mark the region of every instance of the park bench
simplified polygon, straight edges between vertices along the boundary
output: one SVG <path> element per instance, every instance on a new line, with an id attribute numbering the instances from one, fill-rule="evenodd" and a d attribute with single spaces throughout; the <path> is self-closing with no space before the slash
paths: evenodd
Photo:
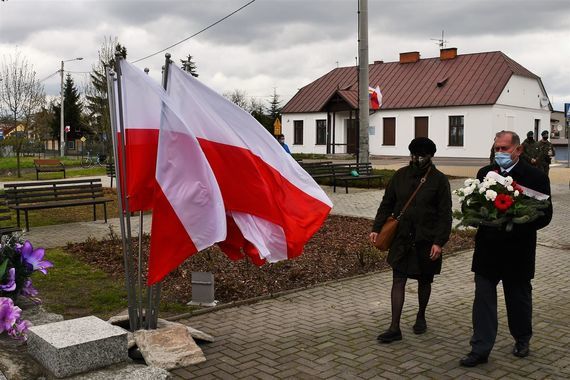
<path id="1" fill-rule="evenodd" d="M 110 186 L 112 189 L 113 185 L 113 178 L 116 178 L 114 162 L 110 162 L 106 164 L 106 173 L 107 175 L 110 179 Z"/>
<path id="2" fill-rule="evenodd" d="M 334 174 L 332 166 L 333 166 L 332 161 L 319 161 L 321 162 L 300 163 L 300 165 L 306 172 L 312 176 L 315 180 L 323 178 L 333 178 Z"/>
<path id="3" fill-rule="evenodd" d="M 367 180 L 368 188 L 371 188 L 371 179 L 382 178 L 382 175 L 373 173 L 372 163 L 351 163 L 349 164 L 336 164 L 332 165 L 333 173 L 333 192 L 336 192 L 336 187 L 340 184 L 344 185 L 346 193 L 348 193 L 348 186 L 350 181 Z"/>
<path id="4" fill-rule="evenodd" d="M 7 207 L 6 200 L 6 194 L 0 194 L 0 222 L 3 222 L 11 220 L 11 210 Z M 11 234 L 15 232 L 19 232 L 22 230 L 15 226 L 0 226 L 0 237 L 3 235 L 7 235 Z"/>
<path id="5" fill-rule="evenodd" d="M 26 231 L 30 231 L 28 213 L 31 210 L 35 210 L 67 207 L 89 205 L 93 205 L 93 220 L 97 220 L 96 209 L 96 205 L 103 204 L 105 223 L 107 222 L 107 213 L 106 204 L 112 200 L 104 196 L 101 179 L 85 179 L 58 181 L 26 182 L 18 183 L 5 183 L 4 186 L 7 203 L 10 208 L 16 211 L 18 228 L 20 225 L 20 213 L 22 210 L 25 214 Z"/>
<path id="6" fill-rule="evenodd" d="M 39 172 L 63 172 L 64 178 L 66 177 L 65 167 L 63 163 L 58 160 L 54 159 L 35 159 L 34 164 L 36 172 L 36 179 L 39 180 Z"/>

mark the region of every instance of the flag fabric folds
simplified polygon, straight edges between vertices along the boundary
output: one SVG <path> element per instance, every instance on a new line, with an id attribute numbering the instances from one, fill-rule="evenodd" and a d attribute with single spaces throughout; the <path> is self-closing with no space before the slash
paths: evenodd
<path id="1" fill-rule="evenodd" d="M 153 209 L 148 281 L 149 286 L 159 281 L 191 255 L 215 243 L 233 260 L 249 256 L 254 263 L 274 262 L 300 255 L 305 244 L 320 227 L 332 209 L 332 203 L 321 188 L 291 156 L 284 151 L 274 137 L 249 114 L 177 67 L 170 65 L 168 72 L 168 93 L 144 73 L 125 61 L 121 61 L 122 98 L 126 148 L 128 198 L 133 210 Z"/>
<path id="2" fill-rule="evenodd" d="M 373 88 L 369 86 L 369 99 L 370 109 L 374 110 L 378 110 L 382 105 L 382 94 L 378 85 L 374 88 Z"/>
<path id="3" fill-rule="evenodd" d="M 136 181 L 130 182 L 136 195 L 141 191 L 150 191 L 153 211 L 151 243 L 149 262 L 148 284 L 153 284 L 159 281 L 192 254 L 226 238 L 226 220 L 222 197 L 211 167 L 202 150 L 196 137 L 175 111 L 163 89 L 144 73 L 125 61 L 121 61 L 121 75 L 124 103 L 123 113 L 126 126 L 144 126 L 143 131 L 135 130 L 134 138 L 126 139 L 127 177 L 136 174 Z M 130 143 L 136 143 L 135 149 L 153 149 L 152 143 L 156 144 L 154 156 L 145 156 L 142 151 L 129 155 Z M 150 184 L 147 174 L 150 170 L 155 184 Z M 133 173 L 133 166 L 141 171 Z M 136 158 L 143 161 L 128 162 Z M 145 187 L 138 189 L 136 185 Z"/>
<path id="4" fill-rule="evenodd" d="M 219 244 L 228 257 L 236 259 L 248 254 L 255 263 L 274 262 L 300 255 L 305 244 L 323 223 L 332 207 L 332 202 L 312 178 L 290 155 L 286 153 L 272 135 L 248 113 L 177 67 L 170 65 L 167 91 L 181 116 L 196 136 L 211 166 L 221 191 L 228 221 L 227 226 L 228 238 Z"/>

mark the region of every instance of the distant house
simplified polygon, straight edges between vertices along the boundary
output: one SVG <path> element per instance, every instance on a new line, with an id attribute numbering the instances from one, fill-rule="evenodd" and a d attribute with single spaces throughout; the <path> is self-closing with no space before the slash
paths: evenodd
<path id="1" fill-rule="evenodd" d="M 369 66 L 370 87 L 380 86 L 383 97 L 382 107 L 370 113 L 369 143 L 370 155 L 408 156 L 407 146 L 414 137 L 427 136 L 436 142 L 438 149 L 437 155 L 443 157 L 488 157 L 494 133 L 504 129 L 515 130 L 523 139 L 531 129 L 537 137 L 542 130 L 550 130 L 552 108 L 540 78 L 500 51 L 459 55 L 456 48 L 441 49 L 439 57 L 422 59 L 418 52 L 400 53 L 400 61 L 385 63 L 379 60 Z M 357 67 L 342 67 L 333 70 L 305 86 L 282 109 L 283 132 L 293 153 L 356 153 L 358 137 L 358 114 Z"/>

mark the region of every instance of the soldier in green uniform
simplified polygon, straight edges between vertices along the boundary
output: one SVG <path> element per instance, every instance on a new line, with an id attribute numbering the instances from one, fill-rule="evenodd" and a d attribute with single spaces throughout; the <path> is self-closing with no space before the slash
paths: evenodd
<path id="1" fill-rule="evenodd" d="M 548 139 L 549 132 L 545 130 L 541 133 L 542 139 L 538 144 L 539 146 L 540 156 L 541 168 L 547 176 L 549 173 L 549 166 L 552 160 L 552 158 L 555 154 L 554 148 L 552 144 Z"/>
<path id="2" fill-rule="evenodd" d="M 542 165 L 540 161 L 540 148 L 537 142 L 534 140 L 532 131 L 527 132 L 527 138 L 522 142 L 523 149 L 523 153 L 520 157 L 532 166 L 537 168 L 542 169 Z"/>

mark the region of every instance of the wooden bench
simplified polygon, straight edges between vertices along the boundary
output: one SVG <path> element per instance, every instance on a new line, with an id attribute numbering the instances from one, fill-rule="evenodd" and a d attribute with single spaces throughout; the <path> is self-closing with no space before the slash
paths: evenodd
<path id="1" fill-rule="evenodd" d="M 0 194 L 0 221 L 2 222 L 6 221 L 11 220 L 11 210 L 7 207 L 6 202 L 6 194 Z M 15 232 L 19 232 L 22 230 L 15 226 L 0 226 L 0 237 L 3 235 L 7 235 L 11 234 Z"/>
<path id="2" fill-rule="evenodd" d="M 54 159 L 35 159 L 34 164 L 36 172 L 36 179 L 39 180 L 39 172 L 63 172 L 64 178 L 66 177 L 65 167 L 63 163 L 58 160 Z"/>
<path id="3" fill-rule="evenodd" d="M 114 161 L 106 164 L 106 172 L 108 177 L 110 177 L 110 186 L 112 189 L 113 185 L 113 178 L 116 178 Z"/>
<path id="4" fill-rule="evenodd" d="M 107 222 L 107 215 L 106 204 L 112 200 L 104 196 L 101 179 L 86 179 L 59 181 L 27 182 L 17 183 L 5 183 L 4 187 L 8 206 L 17 212 L 17 224 L 20 228 L 20 211 L 25 212 L 26 231 L 30 230 L 29 226 L 28 211 L 33 210 L 89 205 L 93 205 L 93 220 L 97 220 L 96 209 L 96 205 L 103 204 L 105 223 Z"/>
<path id="5" fill-rule="evenodd" d="M 300 166 L 305 169 L 306 172 L 312 176 L 315 180 L 323 178 L 333 178 L 334 174 L 332 166 L 332 161 L 319 161 L 321 162 L 301 163 L 300 162 Z"/>
<path id="6" fill-rule="evenodd" d="M 367 180 L 368 188 L 371 188 L 371 179 L 382 178 L 382 175 L 373 173 L 372 163 L 351 163 L 349 164 L 333 164 L 333 192 L 336 192 L 336 188 L 338 184 L 343 184 L 345 188 L 346 193 L 348 193 L 348 185 L 350 181 L 363 180 Z M 359 175 L 354 175 L 355 172 Z"/>

